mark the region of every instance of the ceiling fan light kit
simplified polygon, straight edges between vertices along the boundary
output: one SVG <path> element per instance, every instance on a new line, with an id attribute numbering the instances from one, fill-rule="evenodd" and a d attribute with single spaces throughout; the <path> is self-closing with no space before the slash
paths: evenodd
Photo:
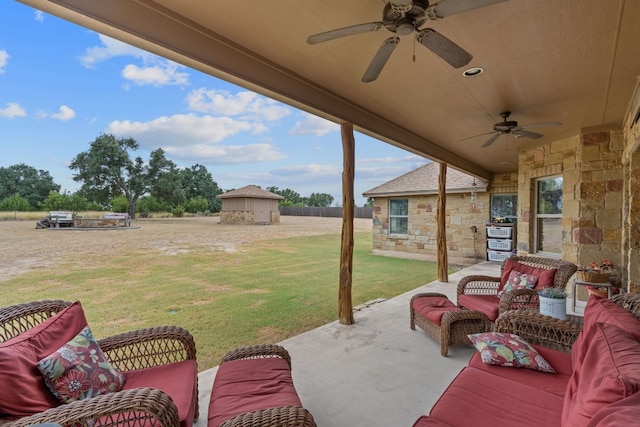
<path id="1" fill-rule="evenodd" d="M 508 0 L 443 0 L 431 6 L 427 0 L 392 0 L 384 6 L 381 22 L 373 22 L 355 25 L 328 31 L 309 36 L 307 40 L 308 44 L 315 44 L 353 35 L 377 31 L 384 28 L 393 33 L 393 37 L 386 39 L 373 58 L 362 79 L 363 83 L 376 80 L 399 42 L 400 37 L 415 33 L 415 40 L 455 68 L 460 68 L 470 63 L 473 58 L 471 54 L 440 33 L 430 28 L 420 29 L 429 20 L 440 19 L 474 9 L 487 6 Z"/>

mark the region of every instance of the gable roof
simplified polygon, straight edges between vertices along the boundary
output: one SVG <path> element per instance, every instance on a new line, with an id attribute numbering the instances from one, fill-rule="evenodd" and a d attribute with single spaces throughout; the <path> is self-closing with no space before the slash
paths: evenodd
<path id="1" fill-rule="evenodd" d="M 417 195 L 434 194 L 438 194 L 438 181 L 440 164 L 436 162 L 432 162 L 391 180 L 363 193 L 363 197 L 384 197 Z M 489 183 L 487 181 L 477 178 L 454 169 L 447 167 L 446 188 L 446 193 L 464 193 L 471 192 L 474 187 L 474 181 L 476 185 L 475 188 L 477 192 L 486 192 Z"/>
<path id="2" fill-rule="evenodd" d="M 283 196 L 264 190 L 254 185 L 247 185 L 247 186 L 218 195 L 217 198 L 255 198 L 272 199 L 276 199 L 280 200 L 285 198 Z"/>

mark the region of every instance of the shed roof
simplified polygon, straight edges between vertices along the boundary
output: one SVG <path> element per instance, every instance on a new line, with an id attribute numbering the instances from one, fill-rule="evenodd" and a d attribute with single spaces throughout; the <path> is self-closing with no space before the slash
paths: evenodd
<path id="1" fill-rule="evenodd" d="M 220 195 L 216 196 L 218 198 L 253 198 L 272 199 L 276 199 L 280 200 L 285 198 L 283 196 L 270 192 L 254 185 L 248 185 L 238 189 L 232 190 Z"/>
<path id="2" fill-rule="evenodd" d="M 434 194 L 438 194 L 439 163 L 432 162 L 391 180 L 363 193 L 363 197 L 386 197 L 415 195 Z M 477 192 L 487 192 L 488 182 L 459 171 L 447 166 L 446 187 L 447 193 L 462 193 L 471 192 L 474 187 L 474 181 Z"/>

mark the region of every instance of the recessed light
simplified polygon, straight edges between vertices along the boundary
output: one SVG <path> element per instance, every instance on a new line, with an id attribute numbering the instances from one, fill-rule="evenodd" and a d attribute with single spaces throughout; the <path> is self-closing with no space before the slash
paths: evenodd
<path id="1" fill-rule="evenodd" d="M 463 76 L 468 77 L 472 77 L 476 76 L 480 74 L 484 71 L 483 68 L 477 67 L 473 67 L 468 69 L 463 72 Z"/>

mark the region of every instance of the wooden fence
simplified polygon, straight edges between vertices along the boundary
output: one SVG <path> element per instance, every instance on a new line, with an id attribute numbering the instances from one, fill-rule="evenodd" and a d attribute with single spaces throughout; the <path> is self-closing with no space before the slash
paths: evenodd
<path id="1" fill-rule="evenodd" d="M 305 216 L 328 217 L 342 217 L 342 207 L 279 207 L 280 215 L 297 216 Z M 354 207 L 354 218 L 372 218 L 373 211 L 373 207 Z"/>

